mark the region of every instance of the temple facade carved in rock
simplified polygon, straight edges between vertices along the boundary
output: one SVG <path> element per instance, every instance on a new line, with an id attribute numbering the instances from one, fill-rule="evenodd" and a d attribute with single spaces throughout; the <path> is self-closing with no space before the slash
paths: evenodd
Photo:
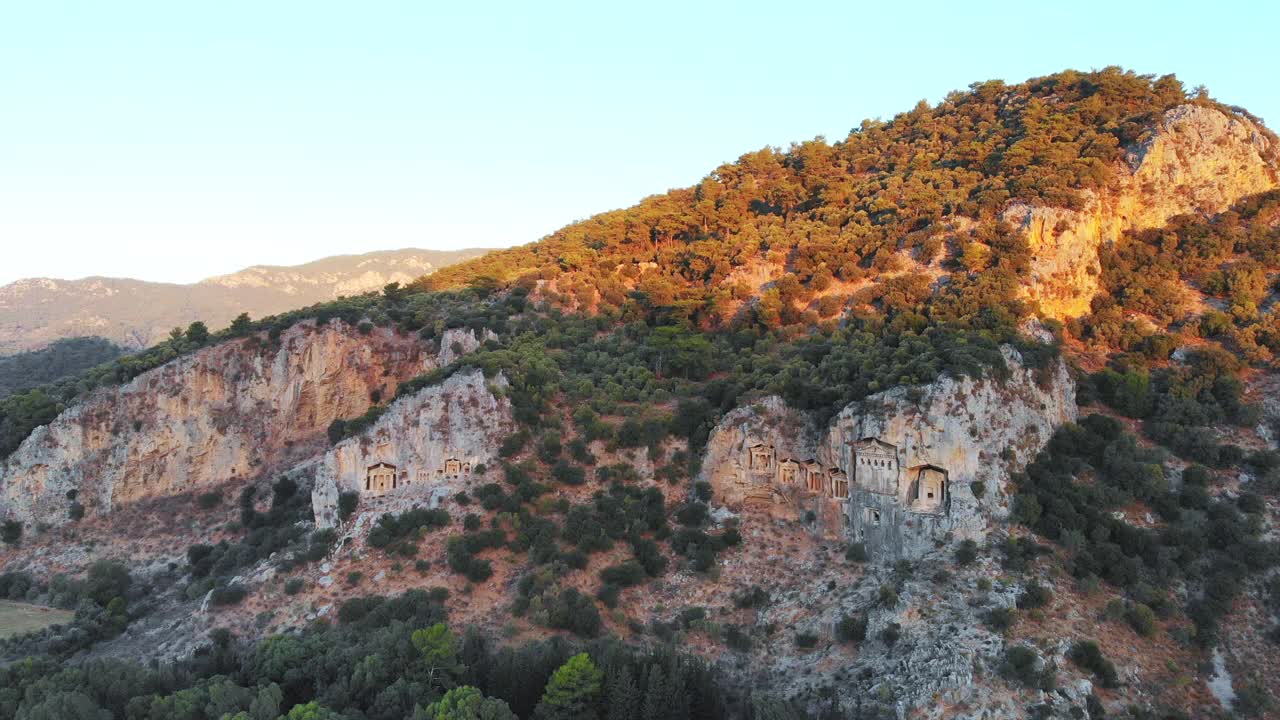
<path id="1" fill-rule="evenodd" d="M 472 463 L 468 460 L 453 458 L 446 458 L 441 466 L 432 470 L 420 468 L 411 473 L 408 469 L 399 469 L 394 464 L 379 460 L 367 466 L 361 490 L 363 494 L 370 496 L 381 496 L 412 485 L 429 485 L 436 481 L 462 479 L 470 477 L 472 470 Z"/>
<path id="2" fill-rule="evenodd" d="M 773 444 L 759 441 L 746 447 L 739 466 L 747 471 L 742 479 L 751 490 L 744 495 L 747 506 L 777 508 L 779 499 L 787 499 L 804 516 L 817 518 L 823 533 L 843 535 L 890 556 L 909 554 L 903 549 L 920 545 L 918 541 L 944 532 L 950 510 L 950 487 L 947 468 L 927 463 L 905 467 L 898 446 L 873 436 L 846 442 L 833 466 L 826 466 L 814 459 L 781 456 Z"/>

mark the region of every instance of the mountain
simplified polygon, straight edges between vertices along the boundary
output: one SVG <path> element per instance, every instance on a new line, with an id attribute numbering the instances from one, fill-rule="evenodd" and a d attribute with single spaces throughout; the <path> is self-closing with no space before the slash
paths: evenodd
<path id="1" fill-rule="evenodd" d="M 249 717 L 447 717 L 460 706 L 491 717 L 714 718 L 1275 717 L 1280 629 L 1280 401 L 1280 142 L 1256 117 L 1164 78 L 1111 69 L 976 85 L 883 122 L 865 122 L 845 139 L 749 153 L 699 182 L 566 227 L 533 244 L 487 254 L 402 285 L 233 325 L 214 333 L 198 325 L 128 357 L 0 401 L 0 596 L 78 611 L 72 622 L 0 641 L 3 681 L 23 714 L 165 717 L 181 706 Z"/>
<path id="2" fill-rule="evenodd" d="M 405 283 L 450 264 L 482 255 L 486 250 L 439 251 L 408 249 L 324 258 L 297 266 L 253 266 L 232 274 L 208 278 L 190 286 L 116 278 L 91 277 L 78 280 L 25 279 L 0 287 L 0 355 L 41 348 L 60 338 L 99 336 L 133 350 L 145 348 L 166 337 L 170 329 L 199 320 L 220 328 L 243 311 L 258 317 L 381 288 L 392 281 Z"/>

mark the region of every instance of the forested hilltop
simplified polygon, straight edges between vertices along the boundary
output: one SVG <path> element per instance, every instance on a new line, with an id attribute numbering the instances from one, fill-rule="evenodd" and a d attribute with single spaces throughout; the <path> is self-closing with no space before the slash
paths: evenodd
<path id="1" fill-rule="evenodd" d="M 667 718 L 1179 718 L 1273 714 L 1280 689 L 1280 549 L 1275 540 L 1280 480 L 1277 280 L 1280 276 L 1279 142 L 1258 120 L 1176 80 L 1111 69 L 1055 74 L 1014 85 L 990 80 L 883 122 L 867 121 L 834 145 L 820 140 L 747 154 L 697 184 L 571 225 L 536 243 L 478 257 L 406 284 L 260 319 L 242 315 L 217 332 L 196 321 L 150 349 L 0 401 L 1 597 L 76 610 L 73 622 L 0 641 L 0 718 L 258 719 Z M 871 492 L 850 463 L 868 442 L 881 469 L 902 464 L 898 488 Z M 1057 289 L 1081 260 L 1088 293 L 1059 303 Z"/>
<path id="2" fill-rule="evenodd" d="M 719 168 L 695 186 L 648 198 L 634 207 L 603 214 L 569 226 L 540 241 L 448 268 L 419 282 L 427 288 L 549 282 L 548 294 L 569 306 L 615 315 L 632 300 L 705 328 L 723 326 L 741 317 L 735 312 L 743 300 L 759 293 L 748 319 L 770 328 L 818 322 L 839 316 L 846 308 L 914 309 L 922 321 L 971 323 L 978 314 L 1004 311 L 1013 317 L 1027 312 L 1013 292 L 1029 263 L 1026 241 L 1002 216 L 1009 204 L 1018 202 L 1072 209 L 1083 207 L 1087 194 L 1111 186 L 1170 109 L 1190 103 L 1249 119 L 1248 112 L 1212 101 L 1202 89 L 1190 96 L 1175 76 L 1143 76 L 1110 68 L 1092 73 L 1064 72 L 1011 86 L 999 81 L 980 82 L 932 107 L 924 102 L 887 122 L 865 121 L 843 141 L 831 145 L 821 139 L 792 145 L 786 152 L 766 147 Z M 767 261 L 787 270 L 771 287 L 753 287 L 752 271 Z M 1269 150 L 1272 161 L 1280 150 L 1273 141 Z M 892 279 L 869 288 L 868 280 Z"/>

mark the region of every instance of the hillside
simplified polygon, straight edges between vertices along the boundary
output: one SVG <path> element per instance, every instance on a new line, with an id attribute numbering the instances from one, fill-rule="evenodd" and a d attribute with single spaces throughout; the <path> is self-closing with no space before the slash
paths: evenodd
<path id="1" fill-rule="evenodd" d="M 79 610 L 71 624 L 0 641 L 0 658 L 35 657 L 0 668 L 14 717 L 73 705 L 115 716 L 279 717 L 296 704 L 319 718 L 448 717 L 455 702 L 483 717 L 722 718 L 1129 718 L 1275 717 L 1280 690 L 1280 514 L 1280 305 L 1280 144 L 1258 119 L 1164 78 L 1109 70 L 1059 73 L 1017 84 L 986 82 L 883 122 L 865 122 L 845 139 L 749 153 L 698 183 L 567 227 L 540 241 L 454 265 L 405 285 L 234 324 L 211 335 L 203 324 L 70 381 L 17 394 L 0 404 L 0 597 Z M 125 678 L 105 689 L 93 677 Z"/>
<path id="2" fill-rule="evenodd" d="M 0 355 L 41 348 L 56 340 L 84 336 L 101 337 L 132 350 L 146 348 L 167 337 L 170 330 L 199 320 L 220 328 L 244 311 L 256 318 L 381 288 L 391 282 L 405 283 L 453 263 L 481 255 L 485 250 L 437 251 L 408 249 L 325 258 L 297 266 L 253 266 L 229 275 L 212 277 L 191 285 L 166 284 L 119 278 L 86 278 L 78 280 L 25 279 L 0 287 Z"/>
<path id="3" fill-rule="evenodd" d="M 101 338 L 84 337 L 59 340 L 40 350 L 30 351 L 0 357 L 0 401 L 14 393 L 21 392 L 74 375 L 78 375 L 95 366 L 114 360 L 127 352 L 123 348 Z"/>

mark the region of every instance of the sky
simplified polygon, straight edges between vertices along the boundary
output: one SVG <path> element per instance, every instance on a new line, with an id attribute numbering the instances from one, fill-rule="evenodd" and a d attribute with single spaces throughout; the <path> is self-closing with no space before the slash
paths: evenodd
<path id="1" fill-rule="evenodd" d="M 1272 50 L 1280 4 L 1268 2 L 884 2 L 483 2 L 271 0 L 202 2 L 0 0 L 0 285 L 24 277 L 116 276 L 185 283 L 255 264 L 294 264 L 329 255 L 397 248 L 499 247 L 531 242 L 569 223 L 697 180 L 747 151 L 815 138 L 841 139 L 864 118 L 885 118 L 988 78 L 1018 81 L 1068 68 L 1087 70 L 1116 64 L 1142 73 L 1176 73 L 1189 88 L 1203 83 L 1218 100 L 1243 106 L 1280 128 L 1279 55 Z"/>

